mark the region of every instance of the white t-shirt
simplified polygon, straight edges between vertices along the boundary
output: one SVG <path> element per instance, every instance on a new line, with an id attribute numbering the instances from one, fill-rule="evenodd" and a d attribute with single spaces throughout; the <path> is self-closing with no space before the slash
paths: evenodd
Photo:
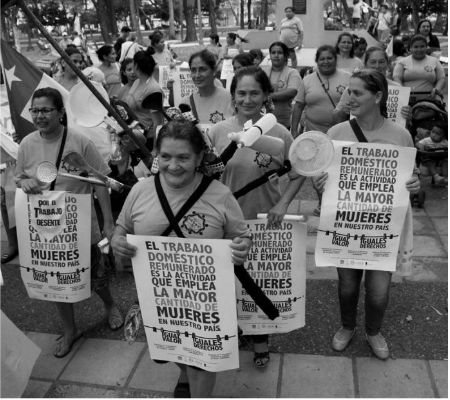
<path id="1" fill-rule="evenodd" d="M 282 19 L 281 23 L 280 34 L 280 41 L 287 45 L 287 47 L 291 49 L 297 46 L 302 44 L 299 41 L 300 35 L 303 31 L 303 26 L 302 21 L 297 17 L 295 16 L 290 19 L 286 18 Z"/>

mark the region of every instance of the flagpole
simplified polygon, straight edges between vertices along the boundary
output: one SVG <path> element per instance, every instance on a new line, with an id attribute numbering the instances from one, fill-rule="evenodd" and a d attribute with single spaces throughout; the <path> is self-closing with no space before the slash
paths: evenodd
<path id="1" fill-rule="evenodd" d="M 39 30 L 46 38 L 49 42 L 78 76 L 100 102 L 108 111 L 124 131 L 124 133 L 128 135 L 132 141 L 141 151 L 145 157 L 145 163 L 150 166 L 152 162 L 152 156 L 147 147 L 138 140 L 130 128 L 120 115 L 97 90 L 86 76 L 77 67 L 70 58 L 49 33 L 37 18 L 24 3 L 24 0 L 17 0 L 17 4 L 32 22 L 36 25 Z"/>

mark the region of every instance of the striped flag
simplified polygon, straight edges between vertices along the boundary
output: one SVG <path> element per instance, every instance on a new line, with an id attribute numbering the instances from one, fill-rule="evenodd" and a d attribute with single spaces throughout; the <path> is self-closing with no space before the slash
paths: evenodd
<path id="1" fill-rule="evenodd" d="M 31 106 L 31 97 L 35 90 L 44 87 L 52 87 L 59 90 L 66 102 L 68 95 L 68 91 L 53 79 L 49 76 L 37 68 L 32 62 L 12 48 L 7 42 L 1 39 L 1 53 L 3 70 L 6 86 L 12 122 L 19 140 L 36 129 L 33 124 L 31 116 L 28 110 Z"/>

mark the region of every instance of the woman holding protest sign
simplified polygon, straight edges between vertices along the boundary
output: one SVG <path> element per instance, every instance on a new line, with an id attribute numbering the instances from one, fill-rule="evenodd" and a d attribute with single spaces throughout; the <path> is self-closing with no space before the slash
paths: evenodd
<path id="1" fill-rule="evenodd" d="M 384 143 L 404 147 L 414 147 L 411 136 L 407 130 L 399 125 L 387 119 L 387 107 L 388 87 L 386 79 L 381 72 L 371 69 L 364 69 L 353 74 L 350 80 L 349 88 L 350 100 L 350 111 L 355 117 L 356 124 L 346 121 L 332 127 L 328 132 L 330 139 L 355 142 L 364 141 L 371 143 Z M 389 358 L 389 350 L 386 341 L 380 332 L 384 314 L 388 304 L 389 290 L 392 274 L 386 271 L 337 268 L 339 280 L 338 288 L 342 325 L 333 338 L 331 347 L 336 351 L 342 351 L 348 346 L 356 331 L 357 308 L 361 281 L 364 274 L 365 296 L 365 319 L 366 339 L 375 356 L 383 360 Z M 410 273 L 412 266 L 412 215 L 411 208 L 409 205 L 400 237 L 400 243 L 397 261 L 397 271 L 403 273 Z M 411 171 L 413 176 L 406 182 L 406 189 L 411 193 L 417 193 L 420 188 L 420 181 L 415 171 Z M 314 179 L 317 189 L 323 192 L 328 175 L 325 173 Z"/>
<path id="2" fill-rule="evenodd" d="M 263 109 L 270 111 L 269 97 L 272 90 L 270 80 L 263 70 L 258 67 L 252 66 L 238 69 L 231 85 L 231 93 L 236 110 L 236 115 L 212 127 L 210 133 L 211 142 L 220 155 L 230 143 L 229 133 L 243 131 L 245 123 L 250 120 L 254 123 L 262 117 Z M 228 163 L 222 176 L 222 182 L 235 192 L 250 182 L 261 177 L 266 173 L 274 169 L 280 169 L 288 158 L 288 152 L 293 139 L 288 130 L 282 124 L 278 123 L 264 135 L 282 139 L 284 146 L 279 155 L 269 155 L 247 147 L 239 149 Z M 268 213 L 268 224 L 276 226 L 281 223 L 289 205 L 305 180 L 293 172 L 289 172 L 289 182 L 283 195 L 278 180 L 271 180 L 251 191 L 238 199 L 246 219 L 256 219 L 258 213 Z M 255 351 L 254 358 L 254 366 L 263 368 L 270 360 L 268 345 L 268 335 L 258 335 L 253 337 Z"/>
<path id="3" fill-rule="evenodd" d="M 425 37 L 419 34 L 415 34 L 410 41 L 410 45 L 411 55 L 398 60 L 393 71 L 393 79 L 403 86 L 411 87 L 410 104 L 414 104 L 416 101 L 429 98 L 436 100 L 443 97 L 443 91 L 445 87 L 445 72 L 438 58 L 427 55 L 427 41 Z"/>
<path id="4" fill-rule="evenodd" d="M 15 180 L 18 187 L 28 194 L 40 194 L 44 190 L 52 190 L 65 191 L 80 194 L 92 194 L 92 184 L 75 179 L 58 176 L 53 188 L 50 184 L 41 183 L 36 177 L 37 168 L 40 163 L 51 160 L 59 164 L 58 159 L 61 163 L 58 167 L 65 172 L 74 172 L 74 168 L 63 161 L 65 152 L 77 152 L 94 168 L 105 175 L 110 171 L 93 143 L 82 134 L 66 126 L 67 121 L 63 101 L 60 92 L 52 88 L 42 88 L 35 91 L 32 97 L 30 112 L 37 130 L 24 138 L 19 146 Z M 92 205 L 91 210 L 91 287 L 103 300 L 107 313 L 108 322 L 111 329 L 116 330 L 123 324 L 123 317 L 112 299 L 109 289 L 109 277 L 112 272 L 111 267 L 104 262 L 97 244 L 102 238 L 97 219 L 96 213 Z M 74 313 L 74 307 L 72 303 L 58 303 L 57 308 L 63 323 L 64 333 L 58 340 L 54 356 L 60 358 L 65 356 L 71 351 L 73 344 L 83 335 L 76 327 Z M 114 227 L 108 190 L 105 186 L 95 186 L 95 192 L 99 202 L 104 221 L 103 230 L 106 237 L 110 238 Z"/>
<path id="5" fill-rule="evenodd" d="M 196 193 L 195 201 L 184 218 L 197 219 L 198 229 L 190 229 L 190 224 L 179 226 L 180 232 L 176 233 L 172 230 L 168 236 L 196 238 L 231 238 L 232 260 L 234 264 L 242 265 L 246 259 L 252 242 L 239 205 L 229 190 L 219 182 L 203 175 L 202 170 L 206 148 L 206 144 L 200 131 L 191 121 L 171 121 L 160 130 L 155 145 L 158 157 L 159 173 L 136 184 L 127 198 L 117 223 L 112 242 L 112 246 L 116 254 L 125 257 L 133 257 L 136 251 L 135 247 L 127 242 L 126 233 L 138 235 L 161 235 L 169 225 L 169 220 L 158 197 L 165 195 L 168 204 L 175 216 L 183 206 Z M 200 397 L 210 397 L 214 386 L 216 374 L 194 367 L 178 364 L 182 371 L 179 381 L 175 390 L 175 397 Z M 185 396 L 180 395 L 184 388 Z"/>
<path id="6" fill-rule="evenodd" d="M 373 46 L 368 49 L 367 50 L 364 57 L 364 64 L 365 68 L 372 68 L 380 72 L 386 77 L 390 68 L 389 67 L 389 59 L 385 51 L 378 47 Z M 333 112 L 333 124 L 347 120 L 350 114 L 350 96 L 347 88 L 343 93 Z M 410 106 L 406 105 L 401 108 L 401 114 L 408 124 L 411 121 L 412 115 Z M 388 86 L 400 86 L 397 82 L 387 79 Z"/>
<path id="7" fill-rule="evenodd" d="M 299 72 L 296 69 L 288 67 L 289 49 L 283 42 L 275 42 L 270 45 L 269 52 L 271 61 L 271 65 L 262 67 L 269 79 L 274 91 L 270 95 L 275 108 L 274 113 L 279 123 L 290 129 L 291 123 L 292 101 L 295 97 L 302 82 Z"/>

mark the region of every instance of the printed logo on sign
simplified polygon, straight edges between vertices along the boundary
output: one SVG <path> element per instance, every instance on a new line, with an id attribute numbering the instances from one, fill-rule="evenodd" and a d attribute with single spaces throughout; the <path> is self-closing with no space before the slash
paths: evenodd
<path id="1" fill-rule="evenodd" d="M 197 337 L 193 334 L 193 343 L 194 347 L 202 350 L 209 351 L 219 351 L 223 350 L 221 337 L 217 336 L 215 339 Z"/>
<path id="2" fill-rule="evenodd" d="M 180 337 L 180 333 L 167 331 L 162 331 L 162 337 L 163 341 L 168 342 L 179 344 L 183 343 L 182 342 Z"/>

